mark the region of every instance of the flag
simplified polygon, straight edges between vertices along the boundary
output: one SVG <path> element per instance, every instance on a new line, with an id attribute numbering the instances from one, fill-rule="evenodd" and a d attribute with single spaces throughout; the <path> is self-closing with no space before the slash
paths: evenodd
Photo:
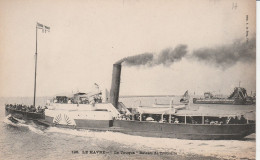
<path id="1" fill-rule="evenodd" d="M 42 29 L 44 25 L 37 22 L 37 26 L 36 27 L 40 29 Z"/>
<path id="2" fill-rule="evenodd" d="M 96 83 L 94 83 L 95 88 L 99 90 L 99 85 Z"/>
<path id="3" fill-rule="evenodd" d="M 44 26 L 44 30 L 46 34 L 46 31 L 50 32 L 50 27 L 46 26 Z"/>
<path id="4" fill-rule="evenodd" d="M 46 31 L 50 32 L 50 27 L 44 25 L 37 22 L 36 28 L 41 29 L 42 29 L 42 32 L 45 33 L 46 33 Z"/>

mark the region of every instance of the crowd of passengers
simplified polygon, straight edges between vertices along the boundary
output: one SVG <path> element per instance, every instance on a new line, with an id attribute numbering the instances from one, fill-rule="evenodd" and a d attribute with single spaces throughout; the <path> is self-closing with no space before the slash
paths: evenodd
<path id="1" fill-rule="evenodd" d="M 53 101 L 55 103 L 70 104 L 90 104 L 90 100 L 86 98 L 81 98 L 78 100 L 73 99 L 75 98 L 54 98 Z M 94 103 L 102 103 L 102 98 L 100 97 L 94 97 L 93 99 Z"/>
<path id="2" fill-rule="evenodd" d="M 42 106 L 35 107 L 32 105 L 16 104 L 12 105 L 14 104 L 6 104 L 6 108 L 13 109 L 20 111 L 30 112 L 43 113 L 45 112 L 43 111 L 47 108 L 45 107 L 40 107 Z"/>
<path id="3" fill-rule="evenodd" d="M 126 120 L 145 121 L 155 122 L 164 123 L 185 123 L 185 117 L 183 116 L 176 116 L 172 115 L 171 117 L 168 115 L 163 115 L 163 117 L 162 119 L 162 115 L 156 114 L 155 115 L 145 114 L 139 115 L 141 114 L 137 114 L 133 115 L 122 115 L 118 118 L 121 120 Z M 218 125 L 225 124 L 244 124 L 248 123 L 248 122 L 242 114 L 241 116 L 229 117 L 204 117 L 204 124 Z M 200 116 L 193 117 L 191 116 L 187 116 L 186 119 L 186 123 L 191 124 L 202 124 L 202 117 Z M 142 120 L 141 118 L 140 116 L 142 116 Z"/>

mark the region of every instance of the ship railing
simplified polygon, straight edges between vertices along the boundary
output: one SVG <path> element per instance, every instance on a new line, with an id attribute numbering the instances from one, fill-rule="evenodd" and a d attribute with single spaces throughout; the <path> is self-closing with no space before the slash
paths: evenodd
<path id="1" fill-rule="evenodd" d="M 44 113 L 45 107 L 44 108 L 39 106 L 37 107 L 39 108 L 32 107 L 34 106 L 29 106 L 21 104 L 13 104 L 15 105 L 10 104 L 6 104 L 5 107 L 7 109 L 14 111 L 24 112 L 31 113 L 37 113 L 41 114 Z"/>
<path id="2" fill-rule="evenodd" d="M 133 114 L 129 116 L 123 116 L 118 119 L 123 120 L 138 121 L 142 122 L 143 121 L 150 122 L 167 123 L 171 123 L 190 124 L 216 125 L 235 124 L 246 124 L 255 123 L 255 121 L 254 120 L 250 120 L 242 115 L 237 116 L 232 115 L 228 116 L 219 116 L 199 115 L 195 115 L 197 116 L 185 114 L 186 115 L 163 114 L 146 114 L 136 113 L 138 114 Z"/>

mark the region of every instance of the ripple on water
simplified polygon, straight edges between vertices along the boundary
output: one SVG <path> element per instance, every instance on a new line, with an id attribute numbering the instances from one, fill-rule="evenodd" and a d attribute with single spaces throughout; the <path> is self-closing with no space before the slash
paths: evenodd
<path id="1" fill-rule="evenodd" d="M 137 150 L 151 150 L 175 152 L 181 155 L 184 154 L 194 154 L 206 156 L 216 156 L 220 158 L 229 158 L 235 155 L 236 159 L 242 157 L 241 150 L 248 150 L 247 157 L 248 158 L 254 159 L 255 151 L 256 150 L 247 148 L 254 148 L 256 143 L 251 141 L 225 140 L 209 140 L 211 141 L 203 140 L 189 140 L 175 139 L 161 138 L 145 137 L 129 135 L 121 133 L 109 132 L 97 132 L 85 130 L 75 130 L 56 128 L 51 128 L 46 132 L 55 132 L 73 135 L 76 136 L 81 136 L 87 139 L 91 138 L 95 141 L 99 141 L 107 143 L 117 143 L 122 144 L 131 148 L 135 148 Z"/>

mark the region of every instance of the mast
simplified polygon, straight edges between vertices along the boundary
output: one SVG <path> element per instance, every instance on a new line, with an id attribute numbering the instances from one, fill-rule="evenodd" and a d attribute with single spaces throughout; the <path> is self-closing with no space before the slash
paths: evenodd
<path id="1" fill-rule="evenodd" d="M 35 59 L 35 69 L 34 84 L 34 96 L 33 105 L 35 108 L 36 100 L 36 84 L 37 68 L 37 44 L 38 38 L 37 40 L 38 36 L 37 38 L 38 34 L 38 29 L 42 29 L 42 32 L 45 33 L 46 33 L 46 31 L 50 32 L 50 27 L 44 25 L 37 22 L 36 27 L 36 44 Z"/>
<path id="2" fill-rule="evenodd" d="M 37 24 L 36 26 L 36 45 L 35 60 L 35 69 L 34 84 L 34 97 L 33 106 L 36 107 L 35 105 L 36 99 L 36 82 L 37 68 L 37 33 L 38 29 L 37 28 Z"/>

